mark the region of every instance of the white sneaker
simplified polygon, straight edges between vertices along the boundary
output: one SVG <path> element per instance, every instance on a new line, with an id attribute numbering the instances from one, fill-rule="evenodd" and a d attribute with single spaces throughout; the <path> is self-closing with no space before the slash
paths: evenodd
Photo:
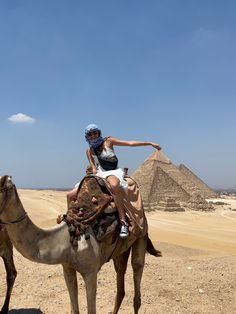
<path id="1" fill-rule="evenodd" d="M 127 223 L 122 221 L 121 224 L 120 235 L 119 233 L 120 238 L 124 238 L 128 237 L 129 234 L 128 225 Z"/>

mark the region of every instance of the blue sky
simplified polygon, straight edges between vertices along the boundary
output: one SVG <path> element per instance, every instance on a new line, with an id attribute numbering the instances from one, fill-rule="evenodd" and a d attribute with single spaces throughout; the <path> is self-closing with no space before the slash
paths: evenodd
<path id="1" fill-rule="evenodd" d="M 200 0 L 155 0 L 150 1 L 130 0 L 113 1 L 109 0 L 63 1 L 1 0 L 0 5 L 0 136 L 1 145 L 0 174 L 11 174 L 18 187 L 72 187 L 83 175 L 87 163 L 85 152 L 87 145 L 84 139 L 84 127 L 91 122 L 96 123 L 103 129 L 103 135 L 110 135 L 126 140 L 145 140 L 160 143 L 165 154 L 176 164 L 183 163 L 212 187 L 236 187 L 235 145 L 236 129 L 236 40 L 236 1 Z M 116 148 L 120 166 L 128 166 L 131 174 L 153 151 L 153 147 Z M 20 113 L 24 115 L 16 122 L 13 116 Z"/>

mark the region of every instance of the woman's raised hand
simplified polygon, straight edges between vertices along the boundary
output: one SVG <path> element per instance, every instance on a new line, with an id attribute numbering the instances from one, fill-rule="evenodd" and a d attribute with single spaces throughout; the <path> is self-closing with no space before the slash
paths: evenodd
<path id="1" fill-rule="evenodd" d="M 161 150 L 161 146 L 159 144 L 153 143 L 151 145 L 158 150 Z"/>

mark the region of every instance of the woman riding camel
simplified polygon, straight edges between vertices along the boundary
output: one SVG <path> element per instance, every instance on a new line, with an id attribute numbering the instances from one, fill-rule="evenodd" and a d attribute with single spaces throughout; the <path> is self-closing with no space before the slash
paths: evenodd
<path id="1" fill-rule="evenodd" d="M 93 174 L 99 177 L 106 179 L 110 186 L 113 194 L 114 201 L 118 211 L 121 224 L 120 235 L 121 238 L 126 238 L 128 235 L 128 225 L 126 221 L 125 210 L 122 201 L 122 188 L 127 190 L 128 186 L 127 183 L 124 179 L 124 172 L 122 168 L 118 168 L 118 159 L 114 151 L 114 146 L 128 146 L 132 147 L 137 146 L 152 146 L 158 150 L 162 150 L 161 149 L 160 145 L 152 142 L 140 141 L 126 141 L 122 140 L 112 137 L 102 137 L 101 129 L 95 124 L 89 124 L 85 130 L 85 138 L 88 143 L 89 147 L 86 152 Z"/>

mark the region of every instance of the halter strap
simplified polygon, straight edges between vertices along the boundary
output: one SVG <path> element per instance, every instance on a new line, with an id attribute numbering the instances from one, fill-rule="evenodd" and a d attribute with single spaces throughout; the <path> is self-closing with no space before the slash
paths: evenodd
<path id="1" fill-rule="evenodd" d="M 26 212 L 24 215 L 17 219 L 13 221 L 5 221 L 5 222 L 0 219 L 0 226 L 2 225 L 6 225 L 15 224 L 22 221 L 23 220 L 28 216 Z M 7 195 L 5 195 L 1 205 L 0 206 L 0 215 L 3 212 L 8 200 Z M 15 186 L 16 185 L 11 185 L 13 186 L 0 188 L 0 193 L 8 192 L 16 189 Z"/>
<path id="2" fill-rule="evenodd" d="M 0 193 L 2 193 L 6 191 L 9 191 L 16 188 L 15 187 L 13 184 L 11 187 L 6 187 L 0 188 Z"/>
<path id="3" fill-rule="evenodd" d="M 0 218 L 0 225 L 6 225 L 15 224 L 20 222 L 26 218 L 27 215 L 28 217 L 28 215 L 26 212 L 23 216 L 13 221 L 2 221 Z"/>

